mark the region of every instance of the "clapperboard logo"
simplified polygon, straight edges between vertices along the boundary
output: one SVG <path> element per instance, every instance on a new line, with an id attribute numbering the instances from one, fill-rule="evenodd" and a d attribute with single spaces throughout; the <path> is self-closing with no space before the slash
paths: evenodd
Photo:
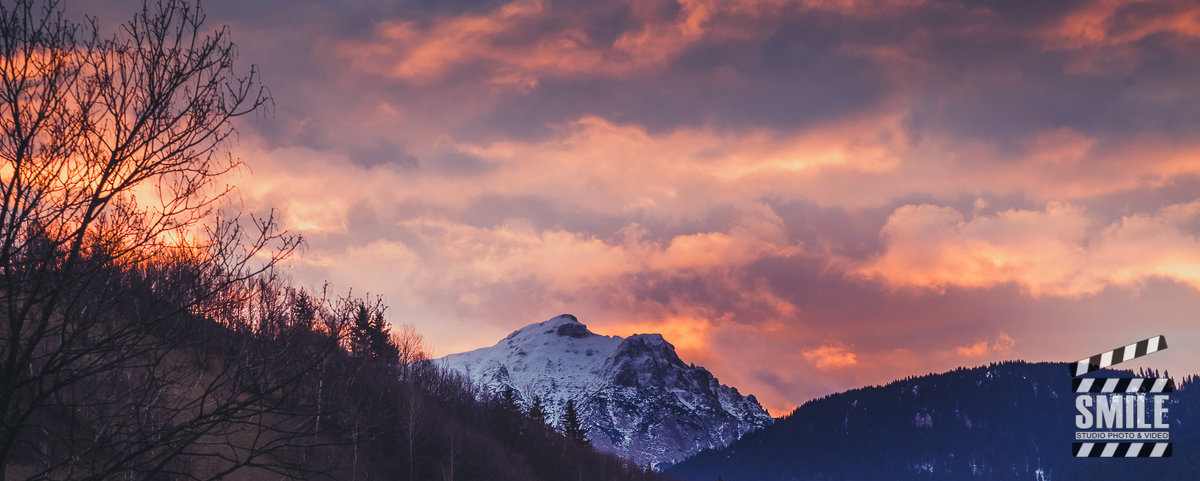
<path id="1" fill-rule="evenodd" d="M 1074 457 L 1171 457 L 1172 453 L 1166 407 L 1170 392 L 1174 392 L 1174 384 L 1170 379 L 1081 377 L 1096 371 L 1166 349 L 1167 345 L 1164 337 L 1160 335 L 1098 354 L 1069 364 L 1073 376 L 1072 389 L 1076 394 L 1075 405 L 1078 412 L 1075 416 L 1076 432 L 1072 448 Z"/>

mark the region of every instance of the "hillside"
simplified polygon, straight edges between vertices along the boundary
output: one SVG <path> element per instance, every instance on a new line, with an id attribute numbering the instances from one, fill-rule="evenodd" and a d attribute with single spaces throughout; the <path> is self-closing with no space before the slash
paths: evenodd
<path id="1" fill-rule="evenodd" d="M 724 449 L 703 452 L 670 469 L 667 473 L 689 481 L 880 480 L 1059 480 L 1108 478 L 1124 474 L 1130 479 L 1197 479 L 1200 474 L 1200 390 L 1193 381 L 1185 381 L 1171 397 L 1171 433 L 1176 455 L 1167 459 L 1074 459 L 1071 452 L 1074 410 L 1070 376 L 1064 363 L 1009 362 L 909 378 L 884 385 L 856 389 L 809 401 L 768 428 L 748 435 Z"/>
<path id="2" fill-rule="evenodd" d="M 395 336 L 382 322 L 382 305 L 350 297 L 319 299 L 281 283 L 256 283 L 241 309 L 258 315 L 230 323 L 178 313 L 151 325 L 137 323 L 131 308 L 106 323 L 107 329 L 144 333 L 126 345 L 107 345 L 104 349 L 134 353 L 76 381 L 77 388 L 57 393 L 52 402 L 33 408 L 4 465 L 3 478 L 10 479 L 222 479 L 346 479 L 651 480 L 660 478 L 640 467 L 571 440 L 504 400 L 478 390 L 462 376 L 438 368 L 424 358 L 420 334 L 408 329 Z M 113 272 L 112 299 L 165 304 L 167 300 L 127 273 Z M 86 361 L 72 366 L 71 374 L 86 374 Z"/>

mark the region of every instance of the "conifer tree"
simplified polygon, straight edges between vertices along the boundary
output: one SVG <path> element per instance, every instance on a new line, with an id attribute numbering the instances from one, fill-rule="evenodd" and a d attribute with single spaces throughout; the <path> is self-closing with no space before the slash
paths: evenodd
<path id="1" fill-rule="evenodd" d="M 587 443 L 587 429 L 583 426 L 573 400 L 568 400 L 561 422 L 563 431 L 567 438 L 576 443 L 581 445 Z"/>
<path id="2" fill-rule="evenodd" d="M 399 350 L 391 335 L 389 326 L 384 316 L 383 308 L 378 304 L 370 306 L 365 302 L 360 301 L 354 308 L 352 315 L 350 351 L 357 357 L 373 359 L 392 366 L 398 362 Z"/>
<path id="3" fill-rule="evenodd" d="M 530 407 L 528 411 L 528 416 L 539 423 L 546 423 L 547 412 L 546 412 L 544 404 L 542 400 L 539 396 L 534 396 Z"/>
<path id="4" fill-rule="evenodd" d="M 502 410 L 512 413 L 520 412 L 517 404 L 515 391 L 510 386 L 506 386 L 500 397 L 500 403 Z"/>

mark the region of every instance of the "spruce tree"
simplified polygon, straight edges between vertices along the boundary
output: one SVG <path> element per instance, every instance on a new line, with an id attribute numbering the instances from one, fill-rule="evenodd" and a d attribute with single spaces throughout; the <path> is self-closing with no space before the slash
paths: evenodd
<path id="1" fill-rule="evenodd" d="M 394 365 L 398 362 L 399 350 L 392 339 L 390 328 L 382 311 L 377 309 L 371 318 L 369 326 L 370 336 L 370 347 L 372 357 L 388 365 Z"/>
<path id="2" fill-rule="evenodd" d="M 539 423 L 545 424 L 547 415 L 543 401 L 539 396 L 534 396 L 528 412 L 528 416 Z"/>
<path id="3" fill-rule="evenodd" d="M 351 330 L 351 342 L 350 351 L 354 356 L 365 358 L 370 357 L 372 351 L 371 346 L 375 336 L 372 335 L 370 313 L 365 304 L 360 304 L 356 306 L 353 314 Z"/>
<path id="4" fill-rule="evenodd" d="M 511 386 L 506 386 L 499 399 L 500 405 L 503 411 L 511 413 L 519 412 L 519 408 L 518 406 L 515 392 Z"/>
<path id="5" fill-rule="evenodd" d="M 350 352 L 355 356 L 366 359 L 371 359 L 387 365 L 395 365 L 398 361 L 399 351 L 390 334 L 390 327 L 387 322 L 382 309 L 377 305 L 372 307 L 361 301 L 354 309 L 352 316 Z"/>
<path id="6" fill-rule="evenodd" d="M 573 400 L 568 400 L 561 422 L 563 431 L 567 438 L 578 444 L 585 444 L 588 442 L 587 437 L 587 429 L 583 426 Z"/>

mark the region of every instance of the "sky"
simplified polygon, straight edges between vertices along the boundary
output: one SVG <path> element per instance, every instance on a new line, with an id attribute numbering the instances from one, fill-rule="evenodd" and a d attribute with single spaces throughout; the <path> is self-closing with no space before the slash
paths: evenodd
<path id="1" fill-rule="evenodd" d="M 394 323 L 410 323 L 426 335 L 437 356 L 487 346 L 523 325 L 572 312 L 594 332 L 611 335 L 659 332 L 689 361 L 705 367 L 779 415 L 814 397 L 897 378 L 1008 359 L 1072 361 L 1160 333 L 1171 348 L 1132 364 L 1189 373 L 1200 368 L 1200 227 L 1200 5 L 1192 1 L 833 1 L 735 0 L 432 1 L 207 0 L 209 26 L 229 25 L 243 70 L 255 64 L 274 99 L 273 109 L 242 121 L 232 151 L 250 166 L 228 182 L 238 185 L 237 201 L 253 212 L 277 208 L 288 226 L 308 243 L 286 266 L 296 283 L 383 295 Z M 140 1 L 86 0 L 70 6 L 106 22 L 127 19 Z"/>

